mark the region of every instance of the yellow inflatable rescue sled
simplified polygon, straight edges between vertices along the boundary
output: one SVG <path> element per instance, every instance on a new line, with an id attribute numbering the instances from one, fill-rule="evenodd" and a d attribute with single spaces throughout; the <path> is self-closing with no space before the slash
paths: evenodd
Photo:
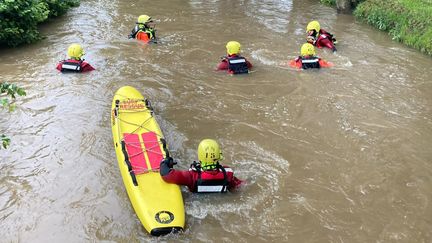
<path id="1" fill-rule="evenodd" d="M 161 161 L 169 154 L 164 137 L 154 116 L 150 102 L 141 95 L 141 93 L 134 88 L 129 86 L 124 86 L 115 93 L 112 104 L 112 111 L 111 115 L 113 139 L 119 167 L 129 198 L 137 216 L 146 230 L 152 235 L 158 236 L 178 231 L 183 230 L 185 222 L 185 216 L 183 199 L 179 186 L 175 184 L 171 184 L 164 182 L 159 173 L 159 166 Z"/>

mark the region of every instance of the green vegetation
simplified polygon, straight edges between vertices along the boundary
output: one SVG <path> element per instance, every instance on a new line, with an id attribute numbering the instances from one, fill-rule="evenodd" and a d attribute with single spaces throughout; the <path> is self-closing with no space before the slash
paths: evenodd
<path id="1" fill-rule="evenodd" d="M 37 25 L 51 17 L 55 17 L 63 14 L 71 7 L 79 5 L 79 0 L 2 0 L 0 3 L 0 46 L 4 45 L 9 46 L 16 46 L 25 43 L 31 43 L 41 38 L 38 30 Z"/>
<path id="2" fill-rule="evenodd" d="M 378 28 L 389 32 L 393 39 L 415 48 L 432 56 L 432 0 L 368 0 L 356 6 L 358 8 L 354 11 L 355 16 Z"/>
<path id="3" fill-rule="evenodd" d="M 345 0 L 345 2 L 351 2 L 351 6 L 357 6 L 354 12 L 354 14 L 357 18 L 370 24 L 381 30 L 389 32 L 393 39 L 430 55 L 432 55 L 432 0 Z M 320 0 L 321 3 L 333 6 L 337 6 L 336 0 Z"/>
<path id="4" fill-rule="evenodd" d="M 0 150 L 2 146 L 5 150 L 9 145 L 10 143 L 10 139 L 3 134 L 1 135 L 0 136 L 0 140 L 2 144 L 0 147 Z"/>
<path id="5" fill-rule="evenodd" d="M 332 6 L 336 6 L 336 0 L 320 0 L 321 3 L 327 5 Z"/>
<path id="6" fill-rule="evenodd" d="M 355 8 L 356 5 L 365 0 L 343 0 L 338 2 L 340 3 L 338 4 L 345 4 L 347 6 L 352 6 L 350 7 Z M 326 5 L 333 6 L 337 6 L 337 0 L 320 0 L 321 3 Z"/>
<path id="7" fill-rule="evenodd" d="M 15 110 L 15 104 L 11 103 L 9 99 L 10 98 L 15 99 L 17 95 L 19 96 L 23 96 L 27 95 L 23 88 L 21 88 L 14 84 L 4 83 L 0 82 L 0 106 L 2 109 L 7 108 L 10 112 L 14 110 Z M 0 147 L 6 148 L 10 145 L 10 140 L 6 135 L 2 134 L 1 133 L 0 138 L 1 143 Z"/>

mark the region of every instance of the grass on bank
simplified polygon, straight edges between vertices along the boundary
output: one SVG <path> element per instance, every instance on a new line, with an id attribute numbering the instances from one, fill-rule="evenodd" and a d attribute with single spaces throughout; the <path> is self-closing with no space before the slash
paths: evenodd
<path id="1" fill-rule="evenodd" d="M 354 13 L 356 17 L 378 28 L 378 29 L 388 31 L 394 40 L 396 40 L 430 55 L 432 55 L 432 0 L 366 0 L 358 5 Z"/>

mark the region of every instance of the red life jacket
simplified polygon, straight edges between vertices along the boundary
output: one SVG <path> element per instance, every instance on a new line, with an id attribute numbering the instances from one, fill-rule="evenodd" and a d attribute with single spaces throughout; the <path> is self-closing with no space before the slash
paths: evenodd
<path id="1" fill-rule="evenodd" d="M 193 192 L 204 193 L 223 192 L 227 192 L 228 186 L 233 177 L 233 173 L 232 169 L 228 167 L 224 167 L 218 164 L 217 163 L 216 169 L 212 170 L 203 170 L 198 166 L 194 166 L 190 169 L 196 173 L 193 174 L 194 186 Z"/>

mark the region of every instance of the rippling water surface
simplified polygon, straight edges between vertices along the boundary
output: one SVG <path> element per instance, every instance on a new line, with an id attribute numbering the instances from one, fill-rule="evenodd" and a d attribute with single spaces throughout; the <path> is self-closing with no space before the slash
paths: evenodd
<path id="1" fill-rule="evenodd" d="M 211 137 L 219 140 L 224 150 L 225 164 L 235 167 L 236 175 L 248 182 L 239 192 L 222 195 L 194 195 L 183 189 L 186 211 L 186 230 L 182 234 L 160 237 L 162 242 L 432 242 L 432 230 L 432 111 L 431 58 L 394 42 L 386 35 L 314 1 L 245 1 L 198 0 L 182 1 L 82 1 L 80 7 L 73 9 L 64 16 L 42 26 L 45 39 L 37 44 L 13 49 L 0 50 L 1 81 L 15 82 L 25 87 L 29 95 L 18 99 L 18 110 L 10 114 L 2 112 L 0 128 L 13 139 L 9 150 L 0 150 L 0 234 L 4 242 L 84 242 L 91 241 L 126 242 L 149 242 L 154 240 L 141 226 L 128 200 L 117 165 L 110 130 L 110 107 L 114 92 L 123 85 L 134 86 L 153 102 L 159 123 L 181 168 L 185 170 L 196 157 L 196 146 L 202 138 Z M 318 49 L 319 56 L 335 63 L 335 68 L 316 71 L 297 71 L 282 65 L 297 55 L 304 38 L 306 24 L 313 19 L 319 20 L 322 27 L 336 34 L 340 42 L 337 54 Z M 245 76 L 231 76 L 213 71 L 229 40 L 242 42 L 242 52 L 255 66 L 253 74 Z M 68 45 L 75 42 L 83 43 L 88 61 L 98 70 L 80 75 L 59 74 L 54 68 L 57 62 L 65 58 Z M 141 13 L 154 17 L 160 40 L 157 45 L 146 45 L 125 38 Z"/>

